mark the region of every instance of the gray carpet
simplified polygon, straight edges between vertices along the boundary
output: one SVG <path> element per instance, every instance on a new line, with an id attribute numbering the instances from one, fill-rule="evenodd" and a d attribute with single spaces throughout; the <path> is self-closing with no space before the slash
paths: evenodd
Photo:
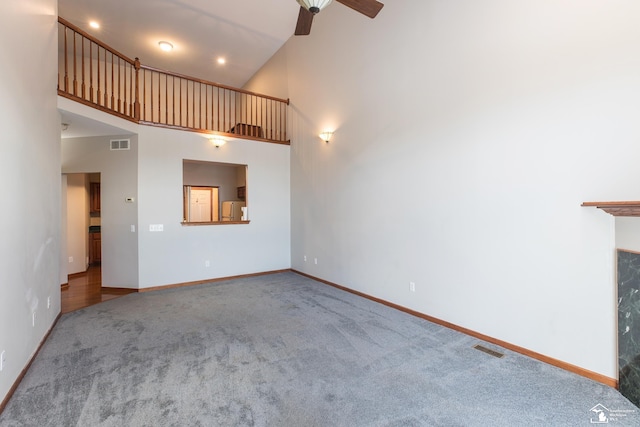
<path id="1" fill-rule="evenodd" d="M 481 344 L 506 354 L 500 359 L 472 348 L 478 340 L 292 273 L 282 273 L 178 289 L 130 295 L 62 316 L 0 418 L 0 426 L 496 426 L 586 426 L 599 419 L 594 407 L 613 425 L 640 425 L 640 411 L 612 388 L 486 343 Z"/>

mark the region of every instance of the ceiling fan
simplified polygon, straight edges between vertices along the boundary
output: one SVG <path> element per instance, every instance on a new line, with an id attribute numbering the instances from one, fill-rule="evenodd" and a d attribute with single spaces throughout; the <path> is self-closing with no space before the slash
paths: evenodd
<path id="1" fill-rule="evenodd" d="M 313 19 L 314 15 L 318 13 L 332 2 L 332 0 L 296 0 L 301 6 L 294 35 L 306 35 L 310 34 Z M 340 3 L 373 19 L 378 13 L 384 5 L 376 0 L 336 0 Z"/>

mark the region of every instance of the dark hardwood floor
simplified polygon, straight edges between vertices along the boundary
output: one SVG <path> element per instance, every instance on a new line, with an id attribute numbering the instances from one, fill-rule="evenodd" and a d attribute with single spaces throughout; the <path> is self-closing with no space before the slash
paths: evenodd
<path id="1" fill-rule="evenodd" d="M 102 288 L 101 279 L 101 265 L 90 266 L 86 272 L 70 276 L 68 286 L 63 287 L 61 291 L 61 312 L 66 313 L 125 295 L 136 292 L 136 290 L 119 288 Z"/>

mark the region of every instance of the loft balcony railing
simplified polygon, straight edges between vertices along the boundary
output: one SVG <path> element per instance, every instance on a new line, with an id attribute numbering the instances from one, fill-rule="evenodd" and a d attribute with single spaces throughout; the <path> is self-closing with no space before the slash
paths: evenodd
<path id="1" fill-rule="evenodd" d="M 58 18 L 59 28 L 58 94 L 62 96 L 137 123 L 205 133 L 215 133 L 289 145 L 286 129 L 288 100 L 258 94 L 142 65 L 138 58 L 132 59 L 118 52 L 62 18 Z"/>

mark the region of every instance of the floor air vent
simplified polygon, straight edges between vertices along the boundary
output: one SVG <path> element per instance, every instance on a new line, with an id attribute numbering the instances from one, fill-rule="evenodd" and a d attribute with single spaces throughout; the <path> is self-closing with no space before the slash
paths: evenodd
<path id="1" fill-rule="evenodd" d="M 503 354 L 498 352 L 490 349 L 478 344 L 473 347 L 474 348 L 478 350 L 498 358 L 501 358 L 505 355 Z"/>

